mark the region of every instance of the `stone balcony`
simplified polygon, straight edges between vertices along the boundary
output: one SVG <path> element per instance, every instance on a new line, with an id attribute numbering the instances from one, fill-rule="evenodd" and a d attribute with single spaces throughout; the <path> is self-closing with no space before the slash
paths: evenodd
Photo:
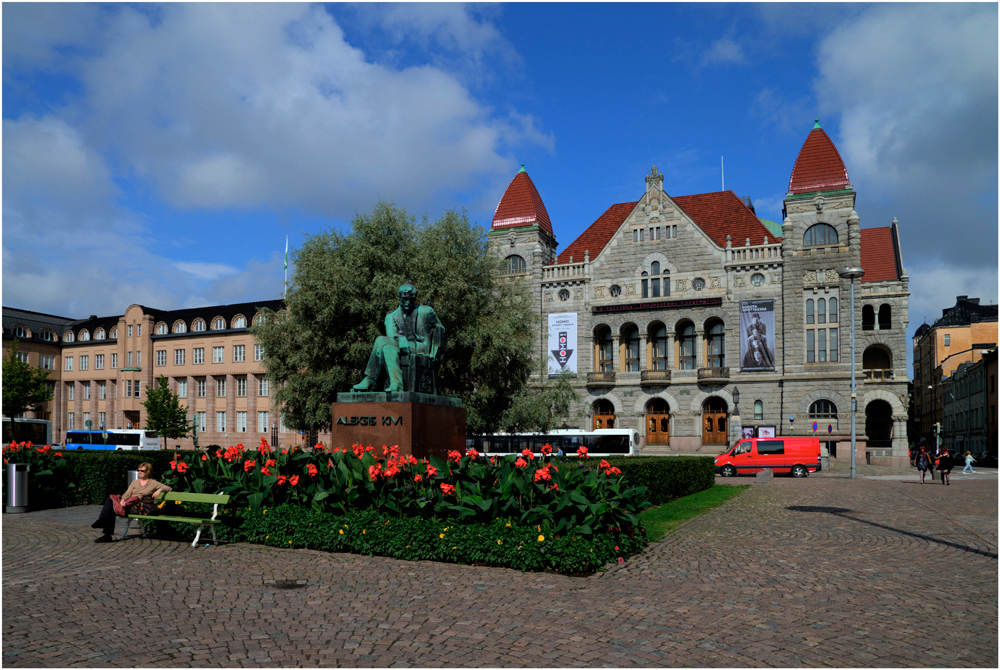
<path id="1" fill-rule="evenodd" d="M 587 388 L 609 388 L 614 387 L 616 374 L 613 370 L 609 372 L 588 372 L 586 384 Z"/>
<path id="2" fill-rule="evenodd" d="M 863 369 L 865 381 L 873 381 L 877 382 L 882 381 L 892 381 L 894 377 L 892 369 Z"/>
<path id="3" fill-rule="evenodd" d="M 644 386 L 655 387 L 664 387 L 670 384 L 671 376 L 671 370 L 642 370 L 640 374 L 640 384 Z"/>
<path id="4" fill-rule="evenodd" d="M 699 383 L 710 384 L 717 384 L 722 385 L 727 384 L 730 380 L 730 372 L 729 367 L 714 367 L 712 368 L 698 368 L 697 375 Z"/>

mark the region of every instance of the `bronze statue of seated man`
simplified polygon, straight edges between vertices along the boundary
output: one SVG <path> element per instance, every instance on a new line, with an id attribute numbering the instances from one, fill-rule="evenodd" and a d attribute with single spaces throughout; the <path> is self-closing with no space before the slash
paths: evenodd
<path id="1" fill-rule="evenodd" d="M 385 335 L 376 339 L 366 368 L 364 379 L 351 389 L 358 392 L 386 390 L 390 392 L 417 391 L 436 393 L 436 382 L 433 368 L 443 355 L 445 331 L 432 306 L 416 304 L 417 290 L 408 283 L 401 286 L 398 291 L 400 306 L 385 317 Z M 425 357 L 430 364 L 431 379 L 413 382 L 417 388 L 408 388 L 404 377 L 401 356 L 415 366 L 417 357 Z M 387 385 L 379 384 L 387 378 Z"/>

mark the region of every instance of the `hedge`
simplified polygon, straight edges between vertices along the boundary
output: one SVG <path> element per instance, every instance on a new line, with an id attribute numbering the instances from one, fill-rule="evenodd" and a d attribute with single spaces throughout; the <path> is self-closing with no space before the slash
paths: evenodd
<path id="1" fill-rule="evenodd" d="M 635 457 L 617 456 L 606 458 L 608 462 L 620 469 L 629 486 L 646 487 L 645 500 L 653 505 L 659 505 L 712 487 L 715 481 L 714 466 L 714 458 L 702 456 L 645 456 Z"/>
<path id="2" fill-rule="evenodd" d="M 163 475 L 170 470 L 169 463 L 174 457 L 172 451 L 135 451 L 67 450 L 62 452 L 70 467 L 70 478 L 77 486 L 75 504 L 102 504 L 109 494 L 116 493 L 123 493 L 127 487 L 127 474 L 129 470 L 136 470 L 140 463 L 149 462 L 153 468 L 152 478 L 161 480 Z"/>

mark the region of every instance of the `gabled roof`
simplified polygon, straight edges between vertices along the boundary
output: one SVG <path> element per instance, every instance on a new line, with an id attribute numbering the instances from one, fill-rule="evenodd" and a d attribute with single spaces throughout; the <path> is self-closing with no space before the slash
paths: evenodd
<path id="1" fill-rule="evenodd" d="M 492 223 L 491 230 L 499 230 L 518 227 L 537 226 L 549 234 L 553 235 L 552 226 L 546 208 L 536 188 L 522 165 L 521 169 L 514 177 L 508 186 L 496 209 Z"/>
<path id="2" fill-rule="evenodd" d="M 557 263 L 568 263 L 570 258 L 573 257 L 574 262 L 583 262 L 585 252 L 589 251 L 589 257 L 594 260 L 612 238 L 627 217 L 639 202 L 635 202 L 614 204 L 610 207 L 573 242 L 557 256 Z"/>
<path id="3" fill-rule="evenodd" d="M 969 298 L 963 295 L 957 297 L 956 304 L 952 307 L 942 310 L 942 317 L 936 320 L 933 325 L 934 327 L 951 326 L 961 326 L 968 325 L 973 322 L 994 322 L 998 320 L 998 305 L 981 305 L 979 298 Z"/>
<path id="4" fill-rule="evenodd" d="M 901 261 L 898 257 L 898 250 L 894 242 L 891 226 L 890 227 L 860 229 L 860 260 L 861 266 L 865 273 L 860 281 L 866 282 L 899 280 L 900 276 Z"/>
<path id="5" fill-rule="evenodd" d="M 752 245 L 763 244 L 766 236 L 770 243 L 782 239 L 773 234 L 750 210 L 742 200 L 731 191 L 726 191 L 674 197 L 674 202 L 719 246 L 724 248 L 726 244 L 726 236 L 730 235 L 733 248 L 745 246 L 745 241 L 748 237 Z"/>
<path id="6" fill-rule="evenodd" d="M 742 200 L 731 191 L 725 191 L 695 195 L 674 197 L 673 201 L 720 247 L 725 247 L 727 235 L 731 236 L 733 247 L 743 246 L 748 237 L 753 245 L 763 244 L 765 236 L 770 241 L 781 241 L 749 209 Z M 608 243 L 638 203 L 639 201 L 612 205 L 572 243 L 557 256 L 557 263 L 568 263 L 571 255 L 576 263 L 583 261 L 585 251 L 589 251 L 590 258 L 594 260 Z"/>
<path id="7" fill-rule="evenodd" d="M 789 185 L 789 194 L 798 194 L 851 188 L 846 168 L 834 144 L 820 126 L 818 121 L 806 139 L 800 151 L 793 168 Z"/>

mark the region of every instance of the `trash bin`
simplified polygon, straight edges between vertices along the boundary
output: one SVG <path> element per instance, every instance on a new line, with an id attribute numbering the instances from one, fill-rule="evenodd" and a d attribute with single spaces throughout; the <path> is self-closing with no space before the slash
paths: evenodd
<path id="1" fill-rule="evenodd" d="M 126 490 L 130 486 L 133 481 L 139 479 L 139 474 L 137 470 L 128 470 L 127 473 Z"/>
<path id="2" fill-rule="evenodd" d="M 7 467 L 7 479 L 6 483 L 8 494 L 8 503 L 6 509 L 6 513 L 23 513 L 27 512 L 28 504 L 28 474 L 30 470 L 29 464 L 21 463 L 9 463 Z"/>

